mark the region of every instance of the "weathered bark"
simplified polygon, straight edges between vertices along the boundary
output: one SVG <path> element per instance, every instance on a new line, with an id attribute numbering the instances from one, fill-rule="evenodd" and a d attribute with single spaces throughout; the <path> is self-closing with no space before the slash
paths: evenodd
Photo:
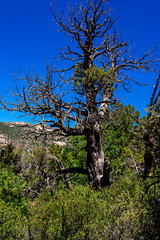
<path id="1" fill-rule="evenodd" d="M 107 186 L 111 184 L 110 174 L 112 170 L 111 163 L 109 159 L 105 158 L 104 165 L 103 177 L 102 186 Z"/>
<path id="2" fill-rule="evenodd" d="M 144 174 L 145 178 L 147 175 L 151 176 L 154 168 L 155 157 L 154 156 L 154 144 L 151 142 L 149 134 L 145 134 L 144 136 L 145 148 L 144 161 L 145 165 Z"/>
<path id="3" fill-rule="evenodd" d="M 144 157 L 145 166 L 144 175 L 147 176 L 147 175 L 151 176 L 153 171 L 154 165 L 154 157 L 149 146 L 146 146 Z"/>
<path id="4" fill-rule="evenodd" d="M 94 188 L 100 189 L 102 184 L 104 169 L 104 153 L 102 143 L 102 129 L 101 125 L 97 122 L 96 121 L 92 128 L 88 130 L 86 135 L 87 143 L 86 149 L 87 151 L 87 164 L 86 162 L 88 172 L 89 182 L 91 187 Z"/>
<path id="5" fill-rule="evenodd" d="M 160 124 L 159 115 L 159 111 L 160 107 L 159 102 L 160 95 L 159 86 L 160 75 L 158 75 L 156 83 L 154 86 L 153 92 L 151 97 L 147 115 L 146 129 L 144 130 L 146 131 L 143 137 L 144 142 L 145 146 L 144 163 L 145 163 L 144 176 L 151 176 L 153 171 L 155 167 L 159 161 L 159 152 L 158 148 L 159 136 L 160 132 L 159 131 L 159 122 Z"/>
<path id="6" fill-rule="evenodd" d="M 144 55 L 139 59 L 134 56 L 134 52 L 129 45 L 129 41 L 125 42 L 117 32 L 111 29 L 115 21 L 111 16 L 107 0 L 91 0 L 72 8 L 68 4 L 68 14 L 61 13 L 57 15 L 51 6 L 51 11 L 57 24 L 64 33 L 71 38 L 72 42 L 76 42 L 76 47 L 68 46 L 59 54 L 59 58 L 73 63 L 67 69 L 57 70 L 51 66 L 47 67 L 46 79 L 41 78 L 38 73 L 34 72 L 33 76 L 29 74 L 19 75 L 18 79 L 25 81 L 24 87 L 20 89 L 17 84 L 13 91 L 15 99 L 11 102 L 7 102 L 5 97 L 0 97 L 0 108 L 9 111 L 18 111 L 25 115 L 29 114 L 36 118 L 42 117 L 41 125 L 49 124 L 53 131 L 48 131 L 44 128 L 39 132 L 38 130 L 38 136 L 43 135 L 60 136 L 64 137 L 85 135 L 87 142 L 86 151 L 87 149 L 87 168 L 90 185 L 99 189 L 103 185 L 109 185 L 110 173 L 111 169 L 108 163 L 104 164 L 104 153 L 102 145 L 102 128 L 101 124 L 109 104 L 114 104 L 112 97 L 114 89 L 121 83 L 126 90 L 126 84 L 131 80 L 136 81 L 132 78 L 128 76 L 128 70 L 153 70 L 157 67 L 153 65 L 157 59 L 153 59 L 151 55 L 153 51 L 146 51 Z M 61 162 L 55 159 L 57 163 L 68 188 L 71 186 L 69 179 Z M 67 78 L 63 76 L 62 72 L 68 71 L 75 68 L 75 76 Z M 102 67 L 95 75 L 92 68 L 97 66 Z M 70 94 L 71 89 L 76 93 L 74 100 L 72 94 Z M 52 78 L 53 73 L 57 74 L 58 78 Z M 160 96 L 160 92 L 156 98 L 157 100 Z M 78 66 L 80 71 L 76 72 Z"/>
<path id="7" fill-rule="evenodd" d="M 103 100 L 104 100 L 99 109 L 98 109 L 96 101 L 97 95 L 95 84 L 91 82 L 85 86 L 87 94 L 86 97 L 88 114 L 86 118 L 86 129 L 85 134 L 87 142 L 86 150 L 87 152 L 87 158 L 86 165 L 88 173 L 89 183 L 92 189 L 93 188 L 99 189 L 103 186 L 109 185 L 110 183 L 110 176 L 111 168 L 108 168 L 109 166 L 105 164 L 105 158 L 102 141 L 103 134 L 102 127 L 102 119 L 104 119 L 104 112 L 105 114 L 107 107 L 108 109 L 108 105 L 105 101 L 107 98 L 107 102 L 109 98 L 108 94 L 105 95 Z"/>

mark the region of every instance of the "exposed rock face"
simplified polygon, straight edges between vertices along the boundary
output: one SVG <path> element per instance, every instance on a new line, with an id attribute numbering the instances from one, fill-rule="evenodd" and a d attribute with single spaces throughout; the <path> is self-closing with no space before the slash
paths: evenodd
<path id="1" fill-rule="evenodd" d="M 31 127 L 32 124 L 24 122 L 20 121 L 22 122 L 8 122 L 4 123 L 7 124 L 11 127 L 13 127 L 17 125 L 18 126 L 23 126 L 30 125 Z"/>
<path id="2" fill-rule="evenodd" d="M 13 143 L 17 148 L 25 145 L 29 138 L 31 141 L 31 137 L 32 139 L 37 135 L 41 135 L 42 133 L 42 136 L 49 135 L 51 136 L 47 137 L 46 143 L 50 144 L 53 143 L 61 145 L 65 145 L 64 139 L 63 141 L 59 140 L 60 139 L 58 136 L 54 137 L 52 135 L 52 130 L 53 130 L 50 126 L 46 125 L 43 125 L 39 123 L 34 125 L 30 123 L 22 122 L 0 122 L 0 148 L 10 143 Z M 39 141 L 42 141 L 42 138 L 40 138 Z"/>
<path id="3" fill-rule="evenodd" d="M 8 144 L 8 141 L 7 138 L 8 140 L 7 135 L 1 134 L 0 134 L 0 147 L 4 146 Z"/>

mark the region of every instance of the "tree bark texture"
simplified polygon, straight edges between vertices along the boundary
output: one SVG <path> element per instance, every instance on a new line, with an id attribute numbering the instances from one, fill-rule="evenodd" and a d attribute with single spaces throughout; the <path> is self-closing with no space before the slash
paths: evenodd
<path id="1" fill-rule="evenodd" d="M 155 160 L 154 155 L 154 146 L 150 139 L 149 134 L 145 134 L 144 136 L 145 144 L 145 148 L 144 161 L 145 165 L 144 174 L 146 177 L 147 175 L 151 176 L 154 168 L 154 164 Z"/>
<path id="2" fill-rule="evenodd" d="M 128 81 L 132 80 L 137 84 L 136 80 L 128 75 L 128 71 L 135 70 L 154 70 L 157 64 L 155 66 L 156 59 L 152 58 L 153 50 L 147 50 L 141 58 L 136 58 L 129 41 L 123 41 L 123 39 L 116 31 L 110 30 L 115 22 L 110 13 L 111 11 L 106 0 L 90 0 L 81 5 L 72 7 L 68 5 L 68 12 L 64 13 L 63 11 L 58 14 L 53 9 L 53 5 L 51 5 L 51 11 L 57 24 L 66 35 L 70 37 L 71 41 L 76 43 L 78 47 L 74 47 L 67 45 L 59 54 L 58 58 L 72 63 L 65 69 L 55 69 L 52 65 L 47 67 L 47 71 L 46 78 L 42 79 L 39 74 L 33 71 L 33 76 L 27 73 L 19 74 L 19 77 L 13 76 L 17 79 L 25 81 L 24 87 L 22 88 L 16 85 L 14 93 L 14 102 L 8 102 L 4 96 L 0 97 L 0 108 L 9 111 L 18 111 L 25 115 L 29 114 L 34 117 L 34 121 L 38 117 L 42 117 L 41 126 L 49 125 L 53 130 L 48 132 L 44 126 L 41 131 L 36 132 L 37 136 L 46 135 L 67 137 L 70 136 L 80 136 L 85 135 L 87 142 L 86 150 L 87 152 L 87 170 L 91 187 L 99 188 L 103 185 L 108 185 L 110 181 L 110 173 L 111 169 L 109 163 L 104 161 L 104 153 L 102 145 L 102 122 L 105 118 L 105 114 L 109 105 L 116 104 L 112 96 L 118 85 L 122 84 L 125 89 L 127 89 Z M 150 107 L 159 100 L 160 92 L 158 94 L 154 102 L 153 99 L 159 83 L 159 78 L 158 80 L 151 100 Z M 74 69 L 76 74 L 69 78 L 65 77 L 62 73 Z M 70 183 L 68 176 L 64 174 L 64 179 L 69 189 Z M 62 174 L 66 170 L 59 161 L 59 167 Z M 70 91 L 71 91 L 76 94 L 73 100 Z M 57 77 L 56 81 L 51 75 L 55 73 Z M 67 102 L 68 97 L 71 99 Z M 87 171 L 80 171 L 85 173 Z"/>
<path id="3" fill-rule="evenodd" d="M 95 122 L 91 129 L 88 130 L 86 135 L 87 143 L 86 149 L 87 151 L 87 164 L 86 162 L 88 172 L 89 182 L 91 187 L 94 188 L 94 187 L 100 189 L 102 184 L 104 169 L 104 153 L 102 143 L 102 129 L 101 125 L 97 122 Z"/>
<path id="4" fill-rule="evenodd" d="M 151 151 L 150 147 L 146 146 L 144 158 L 145 166 L 144 175 L 147 176 L 147 175 L 151 176 L 153 171 L 154 165 L 154 157 Z"/>

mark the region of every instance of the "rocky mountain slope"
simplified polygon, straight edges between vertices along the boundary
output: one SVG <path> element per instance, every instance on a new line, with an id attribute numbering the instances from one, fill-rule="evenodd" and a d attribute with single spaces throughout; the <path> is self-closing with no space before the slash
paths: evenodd
<path id="1" fill-rule="evenodd" d="M 11 143 L 18 147 L 23 146 L 24 146 L 29 138 L 31 141 L 31 137 L 32 135 L 32 139 L 38 135 L 38 133 L 42 132 L 43 130 L 41 124 L 37 124 L 33 125 L 29 123 L 21 122 L 0 122 L 0 148 L 10 143 Z M 48 127 L 50 126 L 45 125 L 45 131 L 46 133 L 50 133 L 52 132 L 52 128 Z M 51 136 L 46 139 L 46 143 L 50 143 L 55 142 L 55 140 L 55 138 L 53 142 L 53 137 Z M 58 144 L 63 144 L 62 142 L 57 139 L 56 141 L 58 141 Z M 43 141 L 41 140 L 45 141 L 44 140 L 41 136 L 40 141 Z"/>

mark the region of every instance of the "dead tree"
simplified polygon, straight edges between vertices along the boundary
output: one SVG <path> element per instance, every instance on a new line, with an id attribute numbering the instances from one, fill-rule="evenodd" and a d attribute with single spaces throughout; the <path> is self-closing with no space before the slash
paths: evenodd
<path id="1" fill-rule="evenodd" d="M 113 94 L 116 87 L 121 84 L 126 88 L 128 81 L 137 81 L 127 75 L 130 70 L 154 70 L 155 62 L 152 57 L 152 51 L 146 51 L 143 56 L 139 59 L 134 56 L 135 52 L 131 46 L 131 41 L 125 41 L 117 32 L 112 30 L 115 20 L 111 16 L 111 11 L 108 0 L 86 0 L 85 4 L 80 4 L 71 8 L 68 4 L 68 9 L 64 12 L 57 14 L 53 5 L 51 7 L 51 11 L 58 26 L 67 36 L 71 38 L 72 43 L 61 51 L 58 57 L 62 60 L 67 60 L 70 64 L 67 69 L 58 70 L 48 65 L 47 72 L 46 78 L 42 79 L 39 74 L 34 72 L 33 76 L 27 74 L 17 77 L 25 81 L 25 86 L 22 90 L 17 87 L 14 93 L 15 99 L 12 103 L 8 103 L 1 97 L 1 108 L 10 111 L 17 111 L 37 117 L 42 117 L 42 124 L 49 124 L 53 130 L 49 133 L 55 135 L 65 137 L 70 136 L 85 135 L 87 142 L 86 149 L 87 153 L 86 170 L 80 172 L 87 173 L 91 187 L 100 188 L 105 185 L 108 185 L 110 168 L 108 167 L 107 177 L 105 176 L 106 170 L 104 172 L 104 160 L 105 158 L 102 143 L 102 122 L 106 115 L 106 111 L 109 105 L 114 104 Z M 71 77 L 67 78 L 63 74 L 66 70 L 70 71 Z"/>
<path id="2" fill-rule="evenodd" d="M 147 176 L 147 175 L 151 176 L 154 168 L 160 163 L 160 115 L 160 93 L 159 86 L 160 74 L 157 78 L 156 84 L 154 85 L 154 89 L 151 97 L 149 107 L 148 105 L 147 117 L 146 121 L 143 126 L 143 137 L 145 148 L 144 160 L 145 166 L 144 175 Z"/>

